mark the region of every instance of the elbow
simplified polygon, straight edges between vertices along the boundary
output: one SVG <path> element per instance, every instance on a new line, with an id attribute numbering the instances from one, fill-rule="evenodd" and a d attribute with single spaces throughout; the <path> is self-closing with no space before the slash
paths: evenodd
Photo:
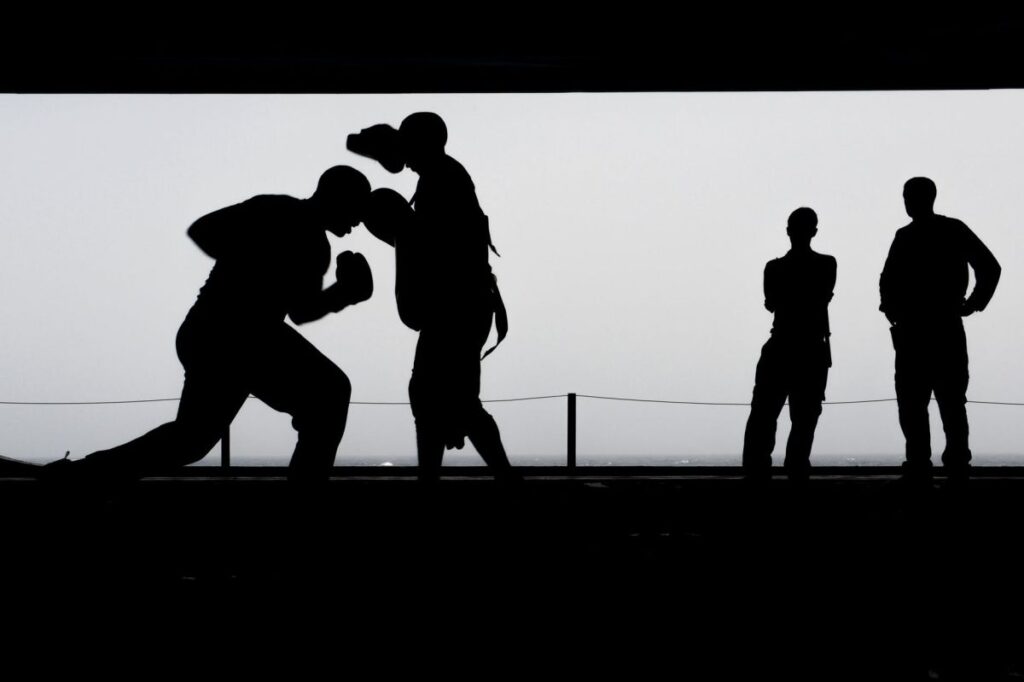
<path id="1" fill-rule="evenodd" d="M 204 239 L 204 230 L 200 220 L 195 222 L 188 228 L 187 233 L 188 237 L 205 253 L 212 257 L 217 258 L 211 247 L 208 240 Z"/>
<path id="2" fill-rule="evenodd" d="M 203 219 L 201 218 L 191 224 L 187 230 L 187 234 L 192 240 L 198 244 L 201 242 L 201 234 L 203 230 Z"/>

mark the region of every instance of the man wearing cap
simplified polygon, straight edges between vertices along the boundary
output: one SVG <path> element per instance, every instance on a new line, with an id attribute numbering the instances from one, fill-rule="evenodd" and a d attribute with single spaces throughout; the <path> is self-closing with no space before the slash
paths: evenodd
<path id="1" fill-rule="evenodd" d="M 828 305 L 833 296 L 837 267 L 835 258 L 811 250 L 810 242 L 817 232 L 817 216 L 811 208 L 798 208 L 789 216 L 787 231 L 792 247 L 786 255 L 768 262 L 764 271 L 765 308 L 775 315 L 770 337 L 763 347 L 757 367 L 750 413 L 745 432 L 742 461 L 745 474 L 751 477 L 769 476 L 778 418 L 787 399 L 792 425 L 787 445 L 784 466 L 790 478 L 805 478 L 810 467 L 810 454 L 815 430 L 821 411 L 831 359 L 829 335 Z"/>
<path id="2" fill-rule="evenodd" d="M 331 247 L 325 232 L 344 237 L 361 221 L 371 189 L 361 172 L 339 165 L 322 173 L 315 193 L 308 200 L 281 195 L 261 195 L 201 217 L 188 230 L 189 237 L 216 263 L 179 330 L 176 343 L 185 378 L 176 419 L 132 441 L 78 460 L 60 460 L 44 467 L 43 476 L 107 475 L 141 476 L 198 461 L 211 450 L 251 393 L 274 409 L 291 415 L 298 437 L 288 473 L 292 479 L 325 479 L 330 473 L 345 427 L 351 389 L 347 376 L 284 320 L 287 315 L 296 324 L 307 323 L 371 297 L 372 278 L 364 257 L 347 251 L 337 258 L 337 282 L 325 289 L 322 280 L 330 264 Z"/>

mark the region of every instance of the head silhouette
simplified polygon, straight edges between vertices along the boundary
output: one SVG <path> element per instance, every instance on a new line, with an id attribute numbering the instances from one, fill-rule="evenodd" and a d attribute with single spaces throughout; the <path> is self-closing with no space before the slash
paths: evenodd
<path id="1" fill-rule="evenodd" d="M 816 214 L 812 209 L 805 207 L 801 207 L 792 212 L 788 218 L 787 227 L 787 233 L 794 247 L 808 247 L 812 238 L 816 235 L 818 219 Z"/>
<path id="2" fill-rule="evenodd" d="M 905 183 L 903 193 L 904 202 L 907 214 L 914 219 L 926 217 L 934 214 L 934 203 L 937 193 L 936 185 L 931 179 L 924 177 L 913 177 Z"/>
<path id="3" fill-rule="evenodd" d="M 376 237 L 393 246 L 395 245 L 397 236 L 409 226 L 414 218 L 414 212 L 406 199 L 396 191 L 386 188 L 380 188 L 371 193 L 365 216 L 363 221 L 368 231 Z"/>
<path id="4" fill-rule="evenodd" d="M 343 236 L 349 233 L 353 227 L 362 221 L 370 195 L 371 188 L 369 182 L 362 173 L 348 166 L 335 166 L 325 171 L 320 177 L 316 191 L 309 200 L 324 228 L 339 236 Z"/>
<path id="5" fill-rule="evenodd" d="M 443 156 L 447 139 L 447 128 L 441 117 L 434 113 L 428 112 L 417 112 L 406 117 L 401 124 L 399 130 L 400 147 L 407 166 L 416 173 L 426 164 Z"/>

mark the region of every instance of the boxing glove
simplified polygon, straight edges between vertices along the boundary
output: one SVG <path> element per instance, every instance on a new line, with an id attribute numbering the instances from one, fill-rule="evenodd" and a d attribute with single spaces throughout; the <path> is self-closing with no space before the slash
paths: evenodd
<path id="1" fill-rule="evenodd" d="M 342 306 L 355 304 L 369 299 L 373 292 L 373 285 L 372 272 L 364 255 L 350 251 L 346 251 L 338 255 L 336 262 L 336 284 L 338 299 Z"/>

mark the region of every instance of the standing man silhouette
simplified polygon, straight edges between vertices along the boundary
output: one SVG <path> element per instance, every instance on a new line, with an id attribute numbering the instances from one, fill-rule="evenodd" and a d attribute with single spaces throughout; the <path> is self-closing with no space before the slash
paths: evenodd
<path id="1" fill-rule="evenodd" d="M 932 465 L 928 405 L 934 391 L 946 437 L 942 461 L 949 476 L 966 477 L 970 466 L 966 393 L 969 377 L 966 338 L 962 318 L 985 308 L 994 294 L 1002 269 L 992 253 L 963 222 L 933 212 L 937 191 L 933 180 L 919 176 L 905 182 L 903 195 L 906 211 L 913 221 L 896 232 L 880 278 L 881 310 L 890 322 L 895 355 L 895 380 L 900 424 L 906 439 L 906 461 L 903 465 L 908 478 L 930 478 Z M 967 297 L 968 268 L 973 269 L 976 282 L 973 292 Z"/>
<path id="2" fill-rule="evenodd" d="M 787 445 L 784 466 L 791 478 L 805 478 L 810 468 L 810 454 L 831 363 L 828 305 L 833 296 L 837 267 L 835 258 L 811 250 L 810 242 L 817 232 L 817 216 L 811 208 L 798 208 L 789 216 L 787 230 L 791 243 L 791 250 L 782 257 L 768 262 L 764 271 L 765 308 L 774 314 L 774 324 L 757 365 L 750 413 L 746 427 L 742 460 L 745 473 L 752 477 L 770 476 L 772 451 L 775 445 L 777 420 L 788 397 L 792 425 Z"/>
<path id="3" fill-rule="evenodd" d="M 337 258 L 337 282 L 324 289 L 323 277 L 329 267 L 331 250 L 326 231 L 342 237 L 361 221 L 371 188 L 361 172 L 339 165 L 322 173 L 315 193 L 307 200 L 281 195 L 261 195 L 201 217 L 187 230 L 190 237 L 216 263 L 180 328 L 176 339 L 177 352 L 186 373 L 176 419 L 130 442 L 75 460 L 60 460 L 45 467 L 43 476 L 104 475 L 141 476 L 198 461 L 212 449 L 251 393 L 276 410 L 290 414 L 298 436 L 288 475 L 294 479 L 325 479 L 330 473 L 345 427 L 351 387 L 345 373 L 284 321 L 286 315 L 297 324 L 309 322 L 369 298 L 373 289 L 370 270 L 363 256 L 346 251 Z"/>
<path id="4" fill-rule="evenodd" d="M 467 437 L 498 479 L 515 480 L 496 422 L 479 401 L 481 355 L 494 319 L 500 342 L 507 330 L 505 311 L 488 261 L 491 244 L 488 221 L 479 204 L 471 178 L 462 165 L 446 153 L 447 128 L 438 114 L 422 112 L 407 116 L 398 131 L 381 124 L 349 137 L 349 149 L 376 159 L 394 173 L 406 166 L 420 176 L 411 208 L 394 191 L 376 190 L 367 219 L 368 230 L 396 247 L 396 294 L 403 323 L 420 332 L 408 392 L 415 422 L 421 480 L 432 481 L 439 476 L 445 448 L 462 448 Z"/>

